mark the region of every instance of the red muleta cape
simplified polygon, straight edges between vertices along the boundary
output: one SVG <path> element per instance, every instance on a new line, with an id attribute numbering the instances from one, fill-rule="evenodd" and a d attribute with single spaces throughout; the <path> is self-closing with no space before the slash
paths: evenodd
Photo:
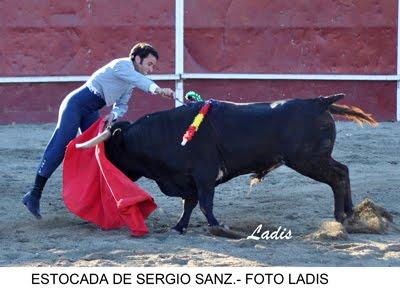
<path id="1" fill-rule="evenodd" d="M 104 120 L 100 119 L 81 135 L 70 142 L 67 147 L 63 165 L 63 193 L 64 203 L 70 211 L 78 216 L 99 226 L 103 229 L 108 229 L 119 228 L 123 226 L 128 226 L 133 236 L 141 236 L 148 233 L 148 229 L 144 221 L 157 207 L 152 197 L 115 167 L 106 157 L 104 147 L 104 143 L 100 143 L 96 147 L 87 149 L 81 149 L 75 148 L 75 144 L 85 142 L 94 137 L 101 132 L 104 125 Z"/>

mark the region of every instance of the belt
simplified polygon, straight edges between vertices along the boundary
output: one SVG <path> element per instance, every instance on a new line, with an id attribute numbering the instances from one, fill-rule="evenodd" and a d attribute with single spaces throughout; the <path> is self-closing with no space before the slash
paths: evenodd
<path id="1" fill-rule="evenodd" d="M 102 98 L 102 96 L 100 92 L 94 87 L 92 83 L 86 83 L 87 88 L 93 93 L 98 96 Z"/>

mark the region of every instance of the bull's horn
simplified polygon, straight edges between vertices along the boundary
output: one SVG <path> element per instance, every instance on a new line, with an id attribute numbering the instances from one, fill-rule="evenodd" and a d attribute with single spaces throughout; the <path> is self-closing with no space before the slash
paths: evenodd
<path id="1" fill-rule="evenodd" d="M 110 138 L 111 134 L 110 130 L 108 129 L 107 129 L 97 136 L 83 143 L 76 144 L 75 147 L 78 148 L 89 148 L 93 147 L 99 143 L 104 141 Z"/>

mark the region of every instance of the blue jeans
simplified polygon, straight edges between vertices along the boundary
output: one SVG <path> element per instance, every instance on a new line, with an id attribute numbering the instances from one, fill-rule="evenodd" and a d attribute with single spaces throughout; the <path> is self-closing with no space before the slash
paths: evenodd
<path id="1" fill-rule="evenodd" d="M 61 163 L 65 154 L 66 147 L 71 140 L 75 138 L 79 128 L 82 132 L 90 127 L 93 123 L 97 121 L 99 117 L 99 110 L 105 105 L 105 101 L 99 96 L 90 91 L 84 84 L 83 86 L 69 93 L 60 105 L 57 125 L 49 142 L 46 148 L 38 169 L 36 173 L 48 179 Z"/>

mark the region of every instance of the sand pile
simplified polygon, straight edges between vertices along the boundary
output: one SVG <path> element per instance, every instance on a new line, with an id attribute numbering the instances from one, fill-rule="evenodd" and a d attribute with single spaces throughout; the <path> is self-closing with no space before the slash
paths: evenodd
<path id="1" fill-rule="evenodd" d="M 307 236 L 309 238 L 316 240 L 344 240 L 348 239 L 348 233 L 384 234 L 388 231 L 390 226 L 393 225 L 393 228 L 396 228 L 393 223 L 393 217 L 387 210 L 380 206 L 375 204 L 371 199 L 365 198 L 360 204 L 355 207 L 353 216 L 343 224 L 333 221 L 329 221 L 323 222 L 317 231 Z"/>
<path id="2" fill-rule="evenodd" d="M 360 204 L 355 207 L 353 217 L 346 222 L 345 223 L 345 227 L 348 233 L 354 233 L 382 234 L 388 231 L 390 225 L 393 221 L 393 217 L 387 210 L 382 207 L 377 205 L 370 199 L 366 198 Z"/>

